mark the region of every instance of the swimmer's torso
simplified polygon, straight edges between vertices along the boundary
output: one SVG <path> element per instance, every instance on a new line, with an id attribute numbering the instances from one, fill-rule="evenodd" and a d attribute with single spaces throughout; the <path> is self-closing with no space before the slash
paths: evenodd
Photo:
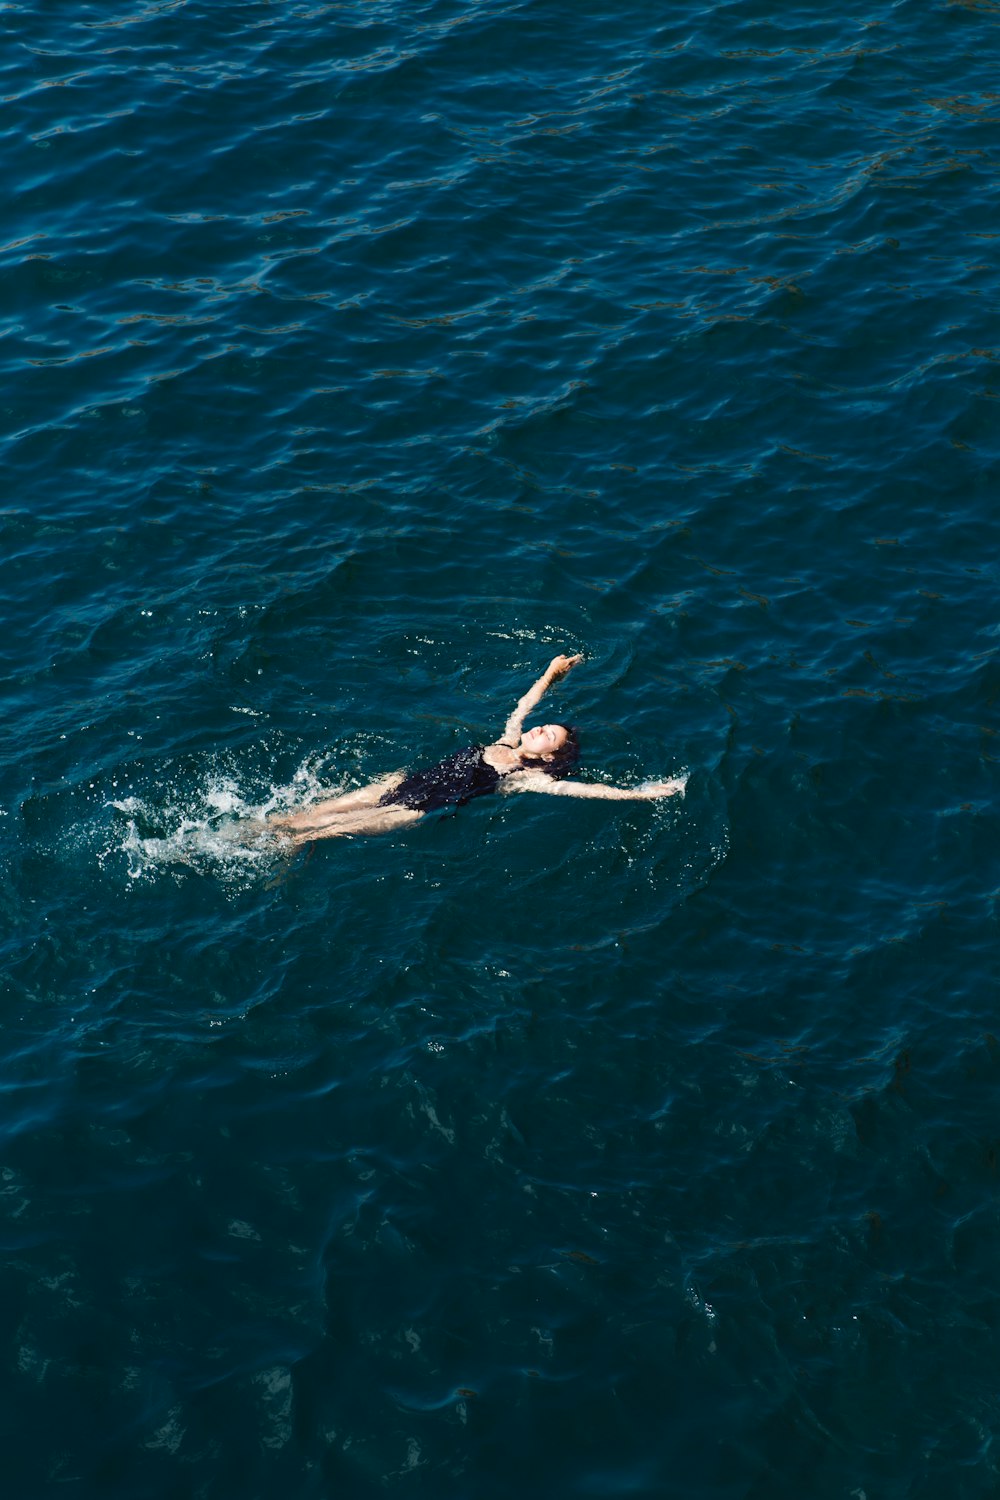
<path id="1" fill-rule="evenodd" d="M 485 761 L 483 745 L 474 745 L 457 752 L 431 767 L 411 773 L 380 799 L 378 806 L 400 806 L 421 812 L 428 812 L 451 806 L 461 805 L 476 797 L 492 793 L 501 780 L 501 773 Z"/>

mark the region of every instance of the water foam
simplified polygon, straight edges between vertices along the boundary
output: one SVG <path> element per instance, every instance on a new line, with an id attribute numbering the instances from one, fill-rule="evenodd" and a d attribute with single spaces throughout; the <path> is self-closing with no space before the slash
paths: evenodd
<path id="1" fill-rule="evenodd" d="M 129 882 L 154 880 L 167 873 L 180 874 L 185 868 L 214 876 L 232 885 L 243 885 L 274 873 L 279 863 L 288 857 L 288 845 L 268 832 L 266 821 L 270 815 L 296 808 L 340 789 L 319 778 L 324 757 L 310 757 L 300 765 L 289 782 L 282 784 L 255 782 L 252 772 L 233 765 L 220 766 L 217 759 L 199 781 L 163 780 L 104 802 L 113 819 L 109 834 L 97 857 L 103 868 L 121 868 Z"/>

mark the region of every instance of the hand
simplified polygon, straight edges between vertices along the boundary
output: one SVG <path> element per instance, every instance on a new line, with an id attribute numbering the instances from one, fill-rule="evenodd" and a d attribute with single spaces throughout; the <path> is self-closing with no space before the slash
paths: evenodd
<path id="1" fill-rule="evenodd" d="M 567 656 L 560 655 L 553 658 L 548 669 L 548 675 L 554 678 L 561 677 L 570 671 L 572 667 L 580 663 L 583 659 L 582 655 Z"/>
<path id="2" fill-rule="evenodd" d="M 662 781 L 646 783 L 642 789 L 645 795 L 652 800 L 679 794 L 683 796 L 685 791 L 687 777 L 680 777 Z"/>

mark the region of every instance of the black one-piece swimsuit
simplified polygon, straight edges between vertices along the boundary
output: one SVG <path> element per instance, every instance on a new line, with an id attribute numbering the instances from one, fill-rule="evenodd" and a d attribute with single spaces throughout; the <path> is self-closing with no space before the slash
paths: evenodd
<path id="1" fill-rule="evenodd" d="M 500 773 L 484 760 L 484 746 L 475 745 L 463 749 L 433 766 L 407 775 L 399 785 L 380 799 L 378 806 L 400 806 L 421 812 L 431 812 L 448 806 L 461 805 L 476 797 L 492 793 L 502 778 Z"/>

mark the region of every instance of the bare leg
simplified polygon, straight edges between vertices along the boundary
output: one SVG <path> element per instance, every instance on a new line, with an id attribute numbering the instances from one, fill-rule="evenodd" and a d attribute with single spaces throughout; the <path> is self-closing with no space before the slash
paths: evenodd
<path id="1" fill-rule="evenodd" d="M 403 773 L 393 773 L 373 783 L 346 794 L 312 804 L 298 813 L 269 818 L 269 826 L 275 830 L 294 832 L 316 827 L 329 820 L 375 807 L 383 796 L 403 780 Z"/>
<path id="2" fill-rule="evenodd" d="M 340 836 L 377 834 L 410 825 L 423 818 L 424 814 L 415 810 L 397 806 L 382 807 L 370 806 L 366 809 L 330 814 L 311 823 L 306 822 L 306 814 L 297 815 L 293 826 L 289 826 L 293 820 L 272 820 L 271 826 L 295 848 L 317 839 Z"/>

